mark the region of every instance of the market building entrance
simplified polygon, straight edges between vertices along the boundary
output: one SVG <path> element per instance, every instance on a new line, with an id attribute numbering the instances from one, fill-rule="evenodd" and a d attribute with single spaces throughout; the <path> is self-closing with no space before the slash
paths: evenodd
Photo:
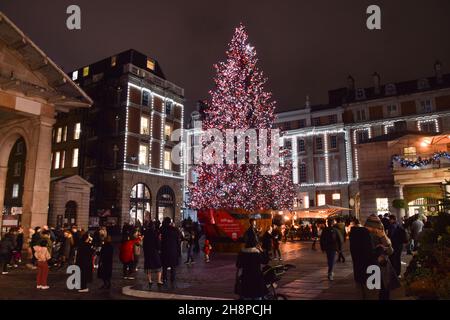
<path id="1" fill-rule="evenodd" d="M 171 219 L 175 219 L 175 195 L 173 189 L 168 186 L 164 186 L 159 189 L 157 196 L 157 204 L 156 202 L 157 210 L 157 218 L 161 221 L 166 217 L 170 217 Z"/>

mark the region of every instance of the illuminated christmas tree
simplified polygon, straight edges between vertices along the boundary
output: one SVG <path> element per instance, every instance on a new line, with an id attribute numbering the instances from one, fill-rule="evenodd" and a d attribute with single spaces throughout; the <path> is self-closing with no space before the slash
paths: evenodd
<path id="1" fill-rule="evenodd" d="M 225 130 L 230 129 L 239 130 L 256 129 L 259 137 L 261 133 L 260 129 L 269 129 L 273 128 L 275 102 L 271 101 L 271 93 L 264 91 L 264 85 L 267 80 L 257 66 L 256 50 L 249 44 L 245 29 L 242 25 L 237 28 L 226 53 L 227 59 L 216 66 L 215 89 L 210 92 L 211 97 L 204 112 L 203 130 L 217 129 L 225 135 Z M 221 208 L 228 209 L 244 209 L 248 211 L 291 208 L 293 202 L 294 190 L 292 179 L 292 166 L 289 161 L 285 161 L 283 166 L 277 167 L 277 173 L 272 175 L 263 175 L 261 169 L 265 166 L 258 157 L 257 163 L 233 164 L 208 164 L 204 162 L 194 168 L 197 178 L 197 182 L 190 186 L 190 207 L 197 209 Z M 246 155 L 248 160 L 250 143 L 244 141 Z M 239 148 L 239 144 L 235 144 L 235 151 Z M 278 141 L 269 141 L 275 143 L 278 149 Z"/>

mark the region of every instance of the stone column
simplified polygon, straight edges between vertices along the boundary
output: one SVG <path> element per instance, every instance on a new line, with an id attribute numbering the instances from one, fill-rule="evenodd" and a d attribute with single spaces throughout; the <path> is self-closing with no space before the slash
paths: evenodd
<path id="1" fill-rule="evenodd" d="M 4 206 L 4 199 L 6 183 L 6 180 L 8 168 L 7 166 L 0 166 L 0 232 L 1 234 L 2 222 L 2 214 Z M 0 233 L 0 237 L 1 239 L 1 235 Z"/>
<path id="2" fill-rule="evenodd" d="M 403 187 L 405 186 L 401 185 L 397 185 L 395 186 L 397 189 L 397 199 L 400 199 L 404 200 Z M 399 216 L 397 218 L 401 219 L 402 217 L 406 216 L 406 218 L 409 218 L 409 215 L 407 211 L 403 208 L 401 208 L 398 213 Z"/>
<path id="3" fill-rule="evenodd" d="M 30 121 L 30 144 L 27 151 L 27 162 L 24 185 L 23 202 L 23 207 L 22 224 L 27 235 L 30 227 L 42 226 L 47 224 L 49 199 L 51 162 L 51 145 L 52 127 L 54 123 L 54 119 L 41 117 Z"/>

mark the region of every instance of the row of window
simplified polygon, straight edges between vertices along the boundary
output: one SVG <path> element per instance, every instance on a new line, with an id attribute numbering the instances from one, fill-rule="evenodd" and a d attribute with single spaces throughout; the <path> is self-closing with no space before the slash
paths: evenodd
<path id="1" fill-rule="evenodd" d="M 309 195 L 305 194 L 304 195 L 299 197 L 302 199 L 294 198 L 294 207 L 302 207 L 305 209 L 309 208 L 310 206 L 314 206 L 314 205 L 313 201 L 310 201 Z M 321 206 L 326 205 L 326 195 L 322 193 L 318 193 L 320 194 L 317 194 L 317 206 Z M 340 201 L 341 199 L 341 195 L 339 192 L 335 192 L 332 194 L 332 198 L 333 202 Z"/>
<path id="2" fill-rule="evenodd" d="M 140 125 L 140 134 L 145 135 L 150 135 L 150 117 L 148 116 L 141 116 Z M 164 128 L 164 138 L 165 140 L 169 140 L 173 130 L 173 126 L 169 123 L 165 123 Z"/>
<path id="3" fill-rule="evenodd" d="M 146 67 L 147 65 L 147 69 L 154 71 L 155 69 L 155 62 L 151 59 L 149 58 L 148 57 Z M 82 69 L 82 76 L 84 77 L 88 77 L 90 73 L 90 66 L 87 66 Z M 112 56 L 110 60 L 110 63 L 111 67 L 115 67 L 117 64 L 117 56 Z M 78 80 L 79 76 L 79 74 L 78 70 L 77 70 L 72 73 L 72 80 L 74 81 Z"/>
<path id="4" fill-rule="evenodd" d="M 433 111 L 433 108 L 431 99 L 424 99 L 426 100 L 421 100 L 419 103 L 419 108 L 418 112 L 421 113 L 429 113 Z M 387 117 L 396 117 L 400 115 L 400 108 L 398 104 L 390 104 L 385 106 L 386 110 L 385 113 Z M 369 113 L 368 115 L 368 111 L 365 107 L 361 109 L 355 110 L 355 118 L 357 122 L 361 122 L 370 120 Z"/>
<path id="5" fill-rule="evenodd" d="M 338 138 L 336 135 L 332 135 L 328 137 L 328 149 L 337 149 L 338 147 Z M 315 146 L 315 150 L 318 151 L 323 151 L 324 149 L 324 140 L 322 136 L 316 136 L 314 139 Z M 306 152 L 306 150 L 305 139 L 298 139 L 297 142 L 297 152 Z M 289 149 L 291 149 L 292 148 L 290 139 L 287 139 L 285 147 Z"/>
<path id="6" fill-rule="evenodd" d="M 53 130 L 53 140 L 57 143 L 65 142 L 67 141 L 68 131 L 68 126 L 63 126 L 65 127 L 59 127 Z M 81 123 L 76 123 L 74 126 L 73 136 L 73 140 L 79 140 L 81 135 Z"/>
<path id="7" fill-rule="evenodd" d="M 144 106 L 150 106 L 150 92 L 143 89 L 141 99 L 141 104 Z M 172 101 L 167 100 L 166 102 L 165 100 L 165 107 L 164 111 L 167 116 L 169 116 L 173 115 L 173 110 L 174 110 Z"/>
<path id="8" fill-rule="evenodd" d="M 62 169 L 66 168 L 66 151 L 57 151 L 52 154 L 52 158 L 53 168 L 55 170 Z M 71 167 L 74 168 L 78 167 L 79 150 L 80 149 L 76 148 L 72 150 L 72 160 Z"/>
<path id="9" fill-rule="evenodd" d="M 144 166 L 149 166 L 149 146 L 145 144 L 140 144 L 139 151 L 139 165 Z M 165 149 L 163 155 L 163 166 L 164 170 L 172 170 L 172 165 L 171 150 L 167 149 Z"/>

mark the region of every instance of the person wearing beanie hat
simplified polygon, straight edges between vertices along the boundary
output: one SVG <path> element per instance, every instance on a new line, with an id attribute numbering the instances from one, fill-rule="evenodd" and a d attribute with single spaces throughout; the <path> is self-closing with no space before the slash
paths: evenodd
<path id="1" fill-rule="evenodd" d="M 372 264 L 380 266 L 381 272 L 381 289 L 379 293 L 379 300 L 389 300 L 390 296 L 390 291 L 399 287 L 400 285 L 394 269 L 388 257 L 393 254 L 393 249 L 392 244 L 385 232 L 384 227 L 379 217 L 372 213 L 367 219 L 365 225 L 370 234 L 372 245 Z"/>

